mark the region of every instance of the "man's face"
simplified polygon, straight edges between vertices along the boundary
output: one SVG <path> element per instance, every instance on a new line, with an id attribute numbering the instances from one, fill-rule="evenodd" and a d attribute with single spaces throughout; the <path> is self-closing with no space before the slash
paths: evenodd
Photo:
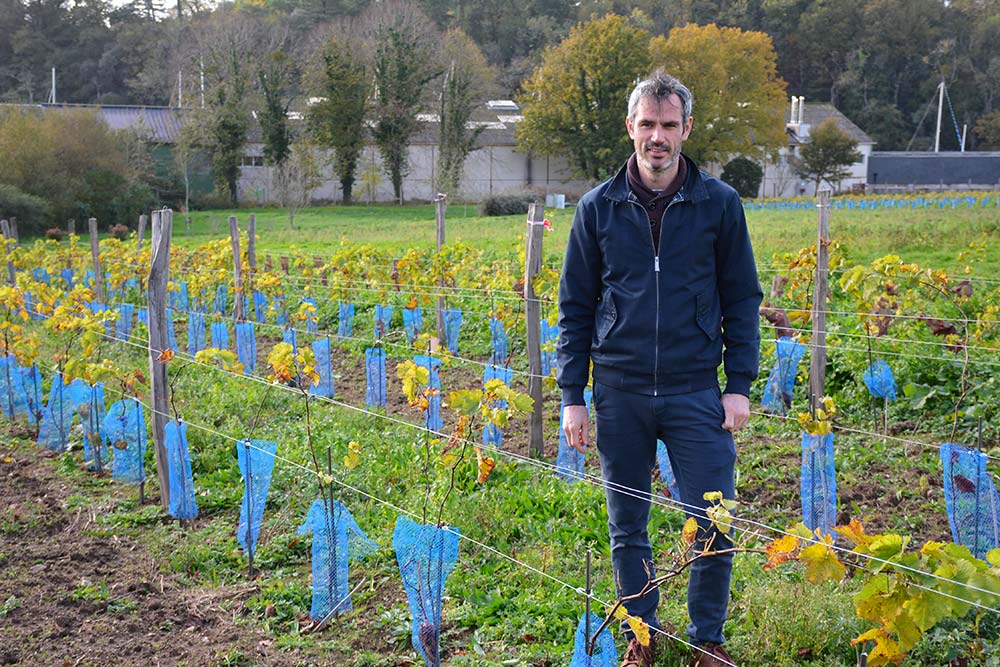
<path id="1" fill-rule="evenodd" d="M 641 98 L 637 107 L 634 119 L 626 118 L 626 125 L 630 136 L 633 140 L 637 158 L 640 168 L 654 174 L 669 172 L 675 168 L 680 155 L 683 142 L 689 137 L 693 119 L 689 117 L 686 124 L 682 123 L 683 111 L 681 100 L 675 93 L 667 97 L 659 100 L 653 97 Z"/>

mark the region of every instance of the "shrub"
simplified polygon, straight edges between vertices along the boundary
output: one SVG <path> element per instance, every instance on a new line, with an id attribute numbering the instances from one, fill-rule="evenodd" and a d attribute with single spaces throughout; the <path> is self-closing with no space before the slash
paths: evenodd
<path id="1" fill-rule="evenodd" d="M 526 214 L 530 205 L 536 201 L 536 194 L 529 192 L 514 192 L 489 196 L 480 203 L 479 210 L 480 214 L 486 216 L 498 216 L 522 214 Z"/>
<path id="2" fill-rule="evenodd" d="M 724 166 L 721 179 L 736 189 L 740 196 L 744 198 L 754 198 L 758 195 L 764 172 L 761 166 L 746 157 L 737 157 Z"/>
<path id="3" fill-rule="evenodd" d="M 50 228 L 45 231 L 45 237 L 48 239 L 53 239 L 57 241 L 61 241 L 65 237 L 67 233 L 66 231 L 60 228 L 54 227 L 55 228 Z"/>
<path id="4" fill-rule="evenodd" d="M 49 220 L 50 208 L 47 202 L 43 199 L 25 192 L 12 185 L 0 183 L 0 217 L 7 219 L 13 217 L 17 219 L 19 228 L 22 234 L 40 232 Z"/>

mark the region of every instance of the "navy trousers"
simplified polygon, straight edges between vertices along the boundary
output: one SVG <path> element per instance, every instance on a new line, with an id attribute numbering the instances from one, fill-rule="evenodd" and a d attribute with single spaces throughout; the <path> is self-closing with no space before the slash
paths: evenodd
<path id="1" fill-rule="evenodd" d="M 708 491 L 721 491 L 726 498 L 734 498 L 734 468 L 736 456 L 732 434 L 722 428 L 724 413 L 718 387 L 690 393 L 657 397 L 626 392 L 594 381 L 598 449 L 603 477 L 609 486 L 606 492 L 613 571 L 620 596 L 637 594 L 655 573 L 652 564 L 652 553 L 647 526 L 650 513 L 651 472 L 655 464 L 656 442 L 658 438 L 665 442 L 687 516 L 695 516 L 704 530 L 714 531 L 704 514 L 698 510 L 709 505 L 702 496 Z M 732 565 L 732 555 L 699 559 L 690 568 L 688 589 L 689 635 L 694 643 L 723 643 L 722 628 L 727 615 Z M 660 594 L 654 590 L 641 599 L 626 604 L 629 613 L 659 629 L 656 613 Z M 721 549 L 733 546 L 727 536 L 716 534 L 711 546 Z"/>

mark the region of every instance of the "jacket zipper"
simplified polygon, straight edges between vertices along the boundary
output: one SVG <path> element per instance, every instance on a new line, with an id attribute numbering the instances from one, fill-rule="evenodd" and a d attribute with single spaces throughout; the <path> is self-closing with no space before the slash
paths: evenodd
<path id="1" fill-rule="evenodd" d="M 653 251 L 654 267 L 654 276 L 656 300 L 654 335 L 654 397 L 658 397 L 658 390 L 657 386 L 658 380 L 660 305 L 660 291 L 659 276 L 660 268 L 659 247 L 664 231 L 664 223 L 669 208 L 684 198 L 678 192 L 667 205 L 661 218 L 659 239 L 653 239 L 652 227 L 650 227 L 650 238 Z M 629 200 L 635 205 L 640 207 L 648 222 L 648 216 L 645 216 L 645 208 L 635 199 L 634 194 L 630 193 Z"/>

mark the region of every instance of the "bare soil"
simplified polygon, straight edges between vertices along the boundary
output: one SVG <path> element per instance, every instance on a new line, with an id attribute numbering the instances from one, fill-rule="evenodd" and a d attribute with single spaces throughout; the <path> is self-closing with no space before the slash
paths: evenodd
<path id="1" fill-rule="evenodd" d="M 94 522 L 100 508 L 84 505 L 68 508 L 76 489 L 58 471 L 53 460 L 31 444 L 13 444 L 5 439 L 0 448 L 0 665 L 51 667 L 149 667 L 159 665 L 251 665 L 285 667 L 336 664 L 331 655 L 313 655 L 301 650 L 278 650 L 271 639 L 248 623 L 240 623 L 244 601 L 256 592 L 255 584 L 191 589 L 164 571 L 140 540 L 108 533 Z"/>

